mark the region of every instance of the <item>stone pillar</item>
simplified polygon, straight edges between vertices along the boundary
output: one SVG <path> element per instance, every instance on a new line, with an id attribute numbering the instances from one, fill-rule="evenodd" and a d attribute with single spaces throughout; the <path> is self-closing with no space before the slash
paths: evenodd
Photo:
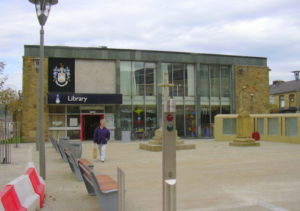
<path id="1" fill-rule="evenodd" d="M 239 113 L 237 119 L 237 138 L 234 139 L 233 142 L 229 143 L 230 146 L 260 146 L 260 143 L 256 142 L 251 136 L 252 131 L 250 113 L 249 115 L 250 104 L 249 106 L 250 98 L 251 94 L 246 91 L 247 87 L 243 85 L 242 89 L 239 94 L 239 107 L 238 111 Z"/>
<path id="2" fill-rule="evenodd" d="M 37 110 L 36 101 L 36 89 L 37 75 L 35 66 L 35 62 L 33 57 L 23 57 L 23 88 L 22 113 L 22 122 L 21 129 L 22 133 L 21 135 L 24 139 L 25 142 L 36 142 L 36 114 Z M 48 140 L 48 105 L 47 101 L 48 85 L 48 60 L 49 59 L 45 58 L 44 63 L 44 85 L 45 101 L 44 110 L 45 118 L 44 116 L 45 126 L 45 140 Z"/>

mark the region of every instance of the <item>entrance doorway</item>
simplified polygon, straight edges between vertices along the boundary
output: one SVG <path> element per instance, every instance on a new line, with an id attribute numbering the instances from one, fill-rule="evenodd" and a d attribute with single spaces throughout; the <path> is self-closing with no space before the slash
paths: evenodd
<path id="1" fill-rule="evenodd" d="M 85 140 L 92 140 L 93 138 L 93 134 L 95 129 L 99 124 L 100 120 L 104 118 L 104 114 L 82 114 L 81 116 L 80 114 L 81 125 L 80 134 L 80 138 L 82 141 Z"/>

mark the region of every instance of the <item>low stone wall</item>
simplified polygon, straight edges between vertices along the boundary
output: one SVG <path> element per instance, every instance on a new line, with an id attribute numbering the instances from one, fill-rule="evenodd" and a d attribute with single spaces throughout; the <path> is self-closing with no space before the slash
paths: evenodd
<path id="1" fill-rule="evenodd" d="M 260 136 L 260 140 L 267 141 L 283 142 L 292 143 L 296 143 L 300 144 L 300 114 L 251 114 L 251 132 L 259 132 Z M 215 117 L 215 121 L 214 136 L 216 141 L 232 141 L 236 136 L 236 122 L 237 114 L 233 114 L 229 115 L 218 115 Z"/>

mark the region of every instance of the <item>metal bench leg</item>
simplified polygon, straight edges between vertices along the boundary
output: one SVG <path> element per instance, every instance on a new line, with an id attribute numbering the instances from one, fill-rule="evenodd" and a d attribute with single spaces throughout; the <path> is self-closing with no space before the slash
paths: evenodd
<path id="1" fill-rule="evenodd" d="M 80 172 L 80 170 L 77 166 L 75 167 L 74 168 L 75 171 L 74 172 L 78 180 L 81 181 L 83 180 L 82 176 Z"/>

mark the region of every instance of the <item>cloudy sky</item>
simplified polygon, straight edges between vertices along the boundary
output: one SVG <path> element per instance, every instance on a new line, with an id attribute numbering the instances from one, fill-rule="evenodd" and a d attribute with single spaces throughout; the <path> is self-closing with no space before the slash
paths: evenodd
<path id="1" fill-rule="evenodd" d="M 113 48 L 126 48 L 177 51 L 255 56 L 268 57 L 268 65 L 272 70 L 270 74 L 270 81 L 277 79 L 290 80 L 294 79 L 291 71 L 300 69 L 300 0 L 165 0 L 116 0 L 112 1 L 92 0 L 85 1 L 79 0 L 59 0 L 59 4 L 53 7 L 46 25 L 46 45 L 84 46 L 88 47 L 105 46 Z M 39 27 L 34 8 L 27 0 L 0 0 L 0 60 L 6 63 L 5 73 L 9 78 L 7 85 L 18 90 L 22 88 L 22 59 L 25 44 L 39 44 Z"/>

